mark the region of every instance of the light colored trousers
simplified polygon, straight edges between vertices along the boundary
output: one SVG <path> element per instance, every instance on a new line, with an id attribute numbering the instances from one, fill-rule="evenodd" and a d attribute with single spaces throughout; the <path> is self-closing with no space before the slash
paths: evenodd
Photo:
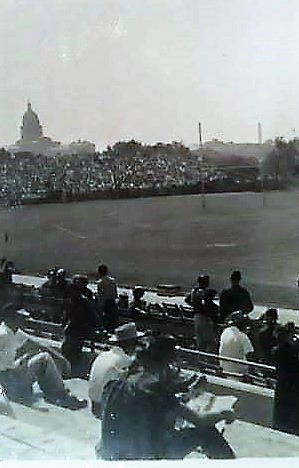
<path id="1" fill-rule="evenodd" d="M 34 382 L 38 382 L 40 388 L 45 395 L 53 397 L 63 396 L 66 392 L 62 377 L 51 355 L 47 352 L 41 352 L 22 363 L 22 358 L 16 362 L 16 366 L 15 368 L 0 372 L 0 385 L 5 391 L 9 399 L 20 401 L 26 401 L 32 397 L 32 386 Z"/>

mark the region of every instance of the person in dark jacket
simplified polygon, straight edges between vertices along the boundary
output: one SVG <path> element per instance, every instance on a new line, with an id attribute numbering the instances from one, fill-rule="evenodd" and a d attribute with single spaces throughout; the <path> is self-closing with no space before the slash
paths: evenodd
<path id="1" fill-rule="evenodd" d="M 114 278 L 109 275 L 109 270 L 107 265 L 101 264 L 98 267 L 98 273 L 99 279 L 97 282 L 97 295 L 99 311 L 99 314 L 102 318 L 104 327 L 109 333 L 113 333 L 115 329 L 119 324 L 119 313 L 117 301 L 118 295 L 117 286 Z"/>
<path id="2" fill-rule="evenodd" d="M 9 261 L 4 257 L 3 256 L 0 260 L 0 306 L 3 306 L 11 301 L 12 279 L 12 275 L 14 270 L 14 266 L 13 262 Z"/>
<path id="3" fill-rule="evenodd" d="M 202 274 L 197 277 L 197 285 L 193 287 L 192 291 L 189 293 L 185 299 L 186 304 L 193 306 L 194 314 L 199 313 L 201 312 L 202 306 L 203 301 L 205 292 L 209 289 L 210 279 L 208 275 L 202 275 Z"/>
<path id="4" fill-rule="evenodd" d="M 106 397 L 104 408 L 102 424 L 102 435 L 100 443 L 96 447 L 97 457 L 107 460 L 171 459 L 181 459 L 200 445 L 209 458 L 236 458 L 230 446 L 214 426 L 220 420 L 233 421 L 233 415 L 231 411 L 216 412 L 205 415 L 198 414 L 190 409 L 176 396 L 176 392 L 181 383 L 169 365 L 169 361 L 173 355 L 175 346 L 172 339 L 158 338 L 151 342 L 149 347 L 138 353 L 137 361 L 132 366 L 133 372 L 125 379 L 114 383 Z M 187 421 L 196 426 L 178 430 L 175 425 L 178 418 Z"/>
<path id="5" fill-rule="evenodd" d="M 66 277 L 66 272 L 63 268 L 55 267 L 48 271 L 47 276 L 47 280 L 40 288 L 40 293 L 42 297 L 45 301 L 47 305 L 47 309 L 49 320 L 57 323 L 61 323 L 63 317 L 67 306 L 67 299 L 69 295 L 70 289 L 70 283 Z"/>
<path id="6" fill-rule="evenodd" d="M 91 291 L 88 287 L 88 280 L 86 276 L 82 275 L 75 275 L 72 281 L 69 294 L 67 310 L 62 324 L 65 326 L 65 338 L 62 347 L 62 352 L 72 365 L 77 364 L 80 358 L 84 340 L 91 336 L 97 325 L 96 317 L 93 306 L 93 295 Z"/>
<path id="7" fill-rule="evenodd" d="M 209 316 L 213 323 L 215 328 L 215 330 L 219 321 L 219 307 L 214 301 L 217 294 L 217 291 L 214 289 L 210 289 L 210 288 L 206 290 L 205 289 L 204 298 L 204 306 L 206 310 L 207 315 Z"/>
<path id="8" fill-rule="evenodd" d="M 278 345 L 274 348 L 273 355 L 273 361 L 276 367 L 277 381 L 275 392 L 273 419 L 273 428 L 282 431 L 297 435 L 299 435 L 299 365 L 298 348 L 297 344 L 292 341 L 289 331 L 287 327 L 281 327 L 278 331 Z"/>
<path id="9" fill-rule="evenodd" d="M 253 309 L 253 304 L 248 290 L 240 285 L 241 279 L 241 275 L 240 271 L 236 270 L 231 275 L 230 279 L 231 283 L 231 287 L 222 291 L 220 297 L 220 311 L 221 319 L 223 323 L 228 316 L 234 312 L 241 311 L 245 314 L 249 314 Z"/>
<path id="10" fill-rule="evenodd" d="M 12 275 L 14 270 L 14 266 L 13 262 L 9 261 L 4 257 L 3 256 L 0 260 L 0 280 L 1 284 L 3 284 L 7 285 L 12 283 Z"/>
<path id="11" fill-rule="evenodd" d="M 299 341 L 296 329 L 295 323 L 293 322 L 287 322 L 285 325 L 285 327 L 288 331 L 289 333 L 290 339 L 298 348 L 298 352 L 299 350 Z"/>
<path id="12" fill-rule="evenodd" d="M 278 314 L 277 309 L 271 308 L 265 312 L 264 317 L 265 324 L 259 331 L 257 337 L 257 346 L 259 359 L 264 363 L 269 365 L 273 365 L 273 350 L 277 344 L 277 330 L 278 326 L 277 322 L 278 318 Z"/>
<path id="13" fill-rule="evenodd" d="M 215 333 L 213 319 L 210 314 L 214 315 L 214 309 L 212 312 L 212 304 L 210 303 L 213 293 L 210 292 L 209 285 L 210 280 L 208 275 L 199 275 L 197 281 L 197 286 L 193 288 L 190 294 L 186 297 L 185 302 L 192 306 L 194 317 L 194 327 L 197 349 L 201 351 L 211 351 L 214 349 L 215 337 Z"/>

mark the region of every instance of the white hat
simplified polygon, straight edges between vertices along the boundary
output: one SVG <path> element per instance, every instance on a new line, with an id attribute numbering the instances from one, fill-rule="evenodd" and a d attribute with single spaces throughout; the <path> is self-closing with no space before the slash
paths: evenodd
<path id="1" fill-rule="evenodd" d="M 120 326 L 115 329 L 115 335 L 112 336 L 109 341 L 112 342 L 120 342 L 122 341 L 136 339 L 145 335 L 143 334 L 145 333 L 137 331 L 136 326 L 134 322 L 129 322 L 131 323 L 127 323 Z"/>

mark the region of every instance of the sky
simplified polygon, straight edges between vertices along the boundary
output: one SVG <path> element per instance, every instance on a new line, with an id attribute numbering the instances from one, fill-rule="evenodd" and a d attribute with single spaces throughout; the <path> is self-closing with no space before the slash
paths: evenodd
<path id="1" fill-rule="evenodd" d="M 11 144 L 19 138 L 19 129 L 28 99 L 39 116 L 46 135 L 65 143 L 81 138 L 93 141 L 100 150 L 115 142 L 133 138 L 146 143 L 161 141 L 183 141 L 186 145 L 198 142 L 198 121 L 202 123 L 204 141 L 215 137 L 224 141 L 257 142 L 257 123 L 261 121 L 264 140 L 278 136 L 289 138 L 299 135 L 299 0 L 0 0 L 0 145 Z"/>

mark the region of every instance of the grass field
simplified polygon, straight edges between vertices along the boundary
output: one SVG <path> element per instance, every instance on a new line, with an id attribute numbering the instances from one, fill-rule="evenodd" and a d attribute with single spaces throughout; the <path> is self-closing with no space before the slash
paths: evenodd
<path id="1" fill-rule="evenodd" d="M 63 265 L 72 273 L 79 271 L 94 272 L 99 261 L 107 263 L 120 284 L 144 284 L 152 287 L 160 283 L 174 283 L 189 288 L 199 272 L 208 272 L 211 276 L 213 285 L 219 289 L 227 284 L 230 271 L 237 268 L 242 271 L 245 282 L 253 293 L 255 300 L 267 303 L 274 302 L 295 306 L 297 302 L 295 283 L 299 272 L 299 191 L 266 193 L 266 205 L 263 209 L 262 195 L 252 193 L 207 195 L 206 200 L 206 211 L 202 210 L 201 197 L 196 195 L 124 200 L 109 200 L 64 204 L 53 204 L 21 207 L 14 210 L 0 212 L 0 232 L 3 240 L 5 231 L 11 236 L 9 244 L 2 243 L 2 248 L 15 262 L 19 270 L 30 272 L 44 272 L 53 265 Z"/>

